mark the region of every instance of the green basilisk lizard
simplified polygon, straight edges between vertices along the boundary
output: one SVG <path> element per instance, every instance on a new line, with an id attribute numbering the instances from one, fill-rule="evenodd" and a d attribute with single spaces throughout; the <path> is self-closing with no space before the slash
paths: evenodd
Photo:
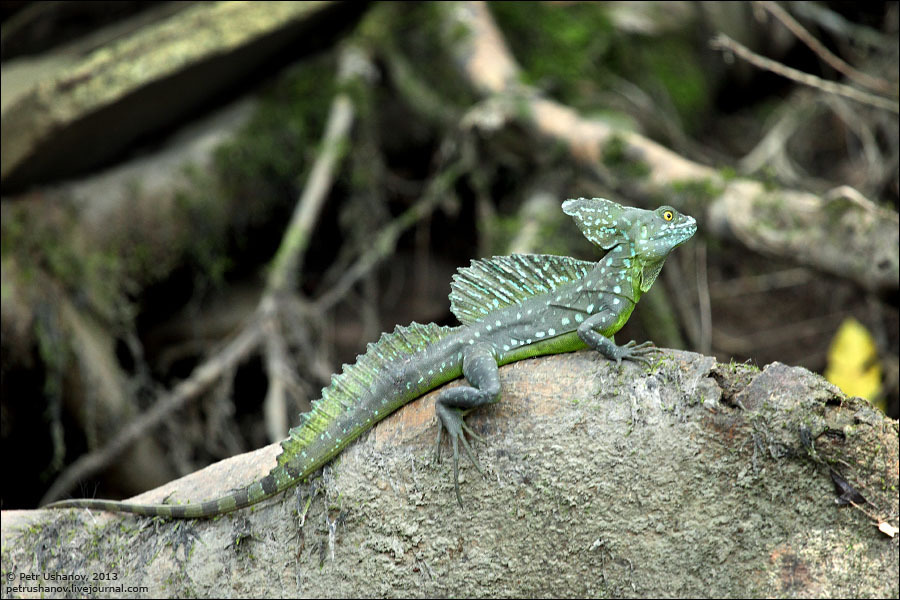
<path id="1" fill-rule="evenodd" d="M 262 479 L 214 500 L 188 505 L 145 505 L 93 499 L 66 500 L 47 505 L 54 508 L 78 507 L 169 518 L 205 518 L 248 507 L 294 486 L 341 452 L 348 444 L 395 410 L 442 384 L 463 375 L 469 383 L 441 391 L 434 405 L 438 419 L 437 452 L 445 429 L 452 441 L 454 486 L 459 503 L 458 471 L 459 443 L 479 470 L 465 435 L 478 439 L 462 418 L 474 408 L 499 401 L 499 366 L 531 357 L 591 347 L 618 364 L 624 359 L 649 364 L 648 355 L 656 350 L 651 343 L 616 345 L 611 338 L 626 322 L 641 296 L 651 288 L 669 253 L 692 237 L 697 228 L 695 220 L 665 205 L 653 211 L 622 206 L 606 199 L 578 199 L 563 202 L 562 211 L 573 217 L 586 238 L 608 252 L 598 263 L 561 256 L 517 254 L 473 261 L 469 267 L 459 269 L 451 284 L 451 310 L 463 325 L 455 327 L 413 323 L 384 335 L 351 365 L 345 365 L 297 426 L 291 430 L 275 467 Z"/>

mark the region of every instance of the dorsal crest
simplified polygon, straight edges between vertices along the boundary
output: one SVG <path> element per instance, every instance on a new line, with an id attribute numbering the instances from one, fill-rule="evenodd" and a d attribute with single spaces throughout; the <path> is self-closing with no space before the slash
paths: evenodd
<path id="1" fill-rule="evenodd" d="M 469 267 L 459 269 L 452 279 L 450 296 L 451 310 L 461 323 L 470 324 L 478 321 L 495 311 L 524 301 L 538 295 L 551 292 L 563 285 L 582 278 L 593 268 L 595 263 L 562 256 L 526 254 L 516 254 L 508 256 L 497 256 L 486 259 L 473 260 Z"/>

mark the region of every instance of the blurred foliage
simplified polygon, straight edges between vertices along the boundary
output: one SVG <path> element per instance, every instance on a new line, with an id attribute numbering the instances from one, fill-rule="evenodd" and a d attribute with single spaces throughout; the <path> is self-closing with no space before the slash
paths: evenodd
<path id="1" fill-rule="evenodd" d="M 98 247 L 78 238 L 72 207 L 63 205 L 50 207 L 38 214 L 25 205 L 10 204 L 5 208 L 0 238 L 3 258 L 15 257 L 17 271 L 24 282 L 40 281 L 38 289 L 49 280 L 63 287 L 75 301 L 103 319 L 110 326 L 121 328 L 130 324 L 134 314 L 134 307 L 128 297 L 130 286 L 123 263 L 124 257 L 119 253 Z"/>
<path id="2" fill-rule="evenodd" d="M 515 2 L 497 2 L 490 5 L 491 11 L 506 35 L 506 39 L 514 55 L 523 67 L 526 82 L 546 90 L 562 101 L 576 107 L 589 108 L 582 105 L 603 86 L 609 75 L 607 64 L 609 52 L 614 41 L 615 33 L 602 5 L 593 3 L 576 3 L 562 7 L 551 3 Z"/>
<path id="3" fill-rule="evenodd" d="M 523 67 L 525 82 L 535 85 L 566 104 L 589 113 L 608 110 L 602 96 L 620 80 L 631 82 L 657 98 L 660 104 L 673 106 L 688 131 L 701 121 L 711 102 L 708 78 L 698 61 L 698 53 L 690 37 L 690 31 L 641 35 L 630 34 L 615 27 L 603 3 L 571 3 L 498 2 L 490 4 L 492 12 L 503 30 L 514 55 Z"/>
<path id="4" fill-rule="evenodd" d="M 710 87 L 711 81 L 698 61 L 699 55 L 689 40 L 683 37 L 659 36 L 659 37 L 630 40 L 618 55 L 618 67 L 625 76 L 632 76 L 639 86 L 657 96 L 664 95 L 670 100 L 685 130 L 690 133 L 705 122 L 713 100 Z"/>
<path id="5" fill-rule="evenodd" d="M 465 30 L 446 30 L 443 25 L 447 20 L 442 12 L 455 9 L 452 3 L 433 2 L 415 3 L 390 2 L 375 5 L 369 18 L 364 21 L 360 29 L 360 41 L 371 46 L 391 63 L 386 70 L 391 85 L 397 88 L 392 98 L 392 102 L 411 100 L 404 108 L 425 112 L 424 116 L 434 119 L 439 118 L 438 111 L 448 113 L 443 117 L 453 117 L 455 113 L 473 105 L 478 98 L 460 76 L 453 57 L 448 54 L 449 44 L 441 41 L 466 34 Z M 429 106 L 433 112 L 429 113 L 421 110 Z"/>
<path id="6" fill-rule="evenodd" d="M 292 207 L 301 186 L 318 152 L 318 147 L 335 89 L 335 58 L 332 52 L 303 62 L 290 69 L 267 86 L 259 96 L 259 104 L 250 120 L 235 137 L 222 144 L 216 151 L 215 160 L 216 175 L 224 192 L 232 204 L 242 207 L 238 228 L 258 226 L 270 222 L 272 206 Z M 278 198 L 279 202 L 273 203 L 267 199 Z"/>

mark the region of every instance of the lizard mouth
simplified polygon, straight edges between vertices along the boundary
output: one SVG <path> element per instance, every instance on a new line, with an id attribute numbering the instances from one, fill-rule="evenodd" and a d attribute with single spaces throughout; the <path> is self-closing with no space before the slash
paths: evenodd
<path id="1" fill-rule="evenodd" d="M 697 221 L 692 217 L 687 217 L 684 222 L 670 225 L 664 236 L 670 236 L 674 234 L 683 234 L 687 233 L 689 237 L 697 233 Z"/>
<path id="2" fill-rule="evenodd" d="M 673 243 L 673 248 L 682 244 L 689 240 L 697 232 L 697 224 L 695 218 L 688 217 L 685 221 L 676 225 L 672 225 L 659 239 L 678 240 Z"/>
<path id="3" fill-rule="evenodd" d="M 697 225 L 696 220 L 692 217 L 687 217 L 686 221 L 678 225 L 673 229 L 677 231 L 686 230 L 690 231 L 690 234 L 693 235 L 697 230 Z"/>

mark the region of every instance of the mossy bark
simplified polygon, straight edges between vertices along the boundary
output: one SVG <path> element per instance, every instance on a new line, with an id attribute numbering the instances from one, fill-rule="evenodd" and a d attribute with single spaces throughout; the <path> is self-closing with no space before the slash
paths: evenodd
<path id="1" fill-rule="evenodd" d="M 120 584 L 150 586 L 146 596 L 221 596 L 223 588 L 233 595 L 340 597 L 383 596 L 534 597 L 632 596 L 637 597 L 702 596 L 706 597 L 897 596 L 898 548 L 864 511 L 838 505 L 828 468 L 836 469 L 867 498 L 866 512 L 897 521 L 897 425 L 861 400 L 844 397 L 818 375 L 775 363 L 760 371 L 685 352 L 665 353 L 649 371 L 630 364 L 617 367 L 589 351 L 522 361 L 502 368 L 502 401 L 470 416 L 469 423 L 488 443 L 476 449 L 486 477 L 467 464 L 462 467 L 463 508 L 456 505 L 449 464 L 432 462 L 434 392 L 402 409 L 348 449 L 318 480 L 267 504 L 213 520 L 157 524 L 148 530 L 138 518 L 76 511 L 10 512 L 3 517 L 3 572 L 116 572 Z M 199 500 L 260 477 L 270 467 L 277 445 L 224 462 L 142 496 L 143 500 Z"/>

